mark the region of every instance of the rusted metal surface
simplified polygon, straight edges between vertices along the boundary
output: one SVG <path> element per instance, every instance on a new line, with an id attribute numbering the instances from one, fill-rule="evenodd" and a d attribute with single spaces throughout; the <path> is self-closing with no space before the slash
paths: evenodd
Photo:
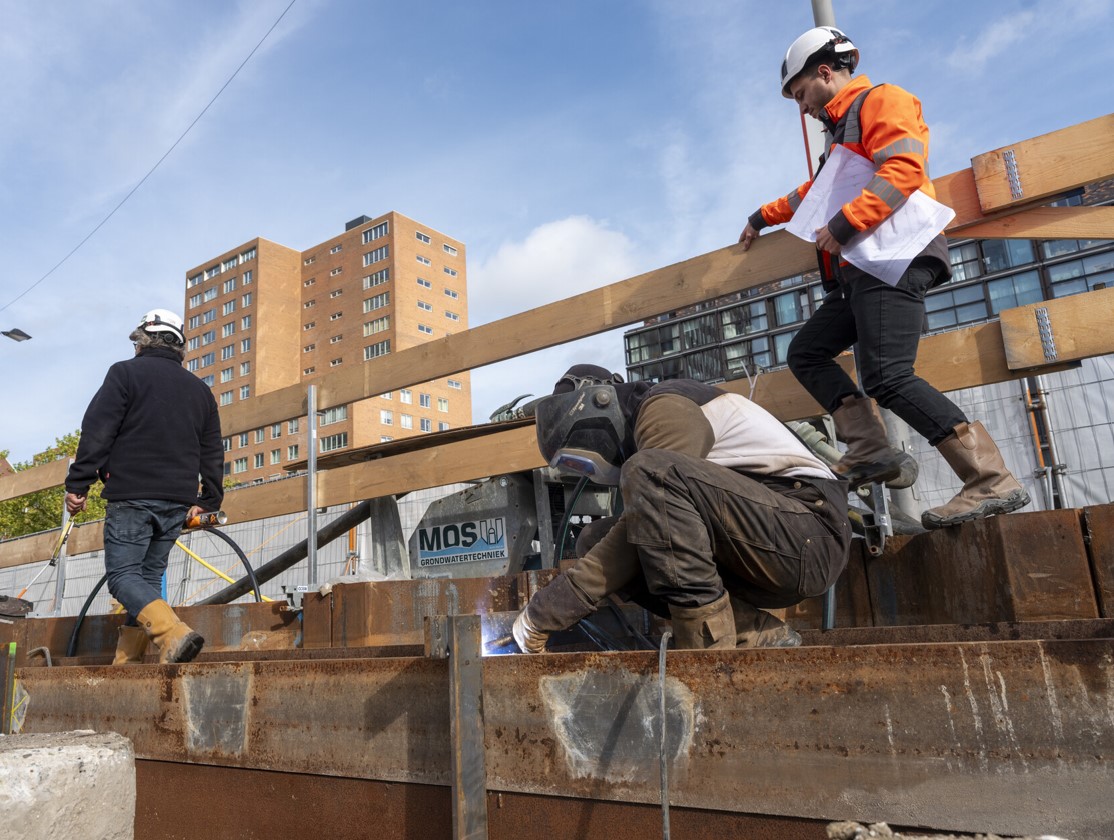
<path id="1" fill-rule="evenodd" d="M 674 806 L 812 819 L 842 818 L 1008 834 L 1054 832 L 1077 838 L 1114 836 L 1109 794 L 1114 785 L 1114 647 L 1109 639 L 807 648 L 724 652 L 674 652 L 669 658 L 667 685 L 671 802 Z M 23 668 L 19 674 L 31 696 L 26 731 L 115 730 L 131 738 L 140 758 L 438 785 L 450 784 L 447 663 L 421 659 L 362 660 L 43 669 Z M 488 790 L 648 804 L 658 802 L 656 656 L 646 653 L 487 657 L 484 662 L 485 753 Z"/>
<path id="2" fill-rule="evenodd" d="M 991 642 L 1033 640 L 1065 640 L 1114 639 L 1114 619 L 1084 619 L 1069 621 L 1021 622 L 999 622 L 970 625 L 927 625 L 888 627 L 839 628 L 829 631 L 802 629 L 803 643 L 808 646 L 893 645 L 962 642 Z"/>
<path id="3" fill-rule="evenodd" d="M 398 840 L 426 840 L 451 836 L 450 791 L 444 787 L 141 760 L 136 762 L 137 791 L 136 840 L 211 840 L 216 837 L 243 840 L 273 840 L 277 837 L 316 837 L 325 834 L 331 840 L 365 840 L 369 835 Z M 541 837 L 586 840 L 640 840 L 660 836 L 661 810 L 651 805 L 489 791 L 487 798 L 490 840 L 518 840 Z M 780 840 L 823 840 L 826 836 L 824 821 L 679 808 L 670 811 L 673 836 L 687 840 L 723 840 L 727 838 L 776 838 Z"/>
<path id="4" fill-rule="evenodd" d="M 1114 618 L 1114 504 L 1085 508 L 1081 512 L 1085 536 L 1087 540 L 1100 614 L 1107 618 Z"/>

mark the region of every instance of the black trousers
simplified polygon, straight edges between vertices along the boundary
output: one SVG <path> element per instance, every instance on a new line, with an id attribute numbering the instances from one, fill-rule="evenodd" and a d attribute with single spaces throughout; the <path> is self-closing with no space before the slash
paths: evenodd
<path id="1" fill-rule="evenodd" d="M 940 269 L 934 261 L 915 260 L 895 287 L 853 267 L 843 268 L 844 284 L 840 290 L 830 293 L 793 339 L 788 351 L 788 364 L 798 381 L 829 413 L 837 409 L 843 397 L 858 394 L 860 390 L 833 358 L 856 343 L 863 392 L 904 420 L 934 446 L 951 434 L 955 426 L 968 420 L 962 411 L 949 399 L 913 372 L 924 319 L 924 295 L 937 279 Z"/>

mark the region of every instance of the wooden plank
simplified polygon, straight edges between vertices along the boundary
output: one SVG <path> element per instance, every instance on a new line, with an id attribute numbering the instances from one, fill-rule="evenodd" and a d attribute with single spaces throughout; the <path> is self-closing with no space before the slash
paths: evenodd
<path id="1" fill-rule="evenodd" d="M 0 476 L 0 502 L 63 484 L 69 467 L 69 458 L 61 458 L 51 462 Z"/>
<path id="2" fill-rule="evenodd" d="M 1075 188 L 1114 176 L 1114 113 L 981 154 L 971 160 L 982 212 L 988 213 L 1054 197 Z"/>
<path id="3" fill-rule="evenodd" d="M 1114 239 L 1114 206 L 1078 206 L 1074 207 L 1038 207 L 975 223 L 962 229 L 962 238 L 1047 239 L 1079 238 L 1084 239 Z"/>
<path id="4" fill-rule="evenodd" d="M 1012 370 L 1032 369 L 1047 364 L 1059 364 L 1114 352 L 1114 331 L 1110 328 L 1114 317 L 1114 287 L 1004 310 L 999 314 L 1007 365 Z"/>

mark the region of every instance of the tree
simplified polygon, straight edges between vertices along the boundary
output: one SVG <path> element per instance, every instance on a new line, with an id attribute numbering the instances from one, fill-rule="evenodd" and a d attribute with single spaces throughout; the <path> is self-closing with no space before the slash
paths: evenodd
<path id="1" fill-rule="evenodd" d="M 61 487 L 42 490 L 12 499 L 0 502 L 0 538 L 6 539 L 58 528 L 61 524 L 65 490 Z M 17 472 L 48 463 L 63 457 L 68 458 L 76 454 L 80 434 L 78 430 L 56 439 L 54 445 L 34 456 L 30 462 L 23 462 L 13 465 Z M 103 519 L 105 512 L 105 503 L 100 496 L 102 485 L 99 481 L 90 488 L 86 510 L 75 517 L 75 522 L 79 523 Z"/>

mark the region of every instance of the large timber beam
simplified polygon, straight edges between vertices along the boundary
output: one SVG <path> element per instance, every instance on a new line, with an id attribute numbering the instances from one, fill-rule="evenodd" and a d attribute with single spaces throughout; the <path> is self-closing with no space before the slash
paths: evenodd
<path id="1" fill-rule="evenodd" d="M 1114 717 L 1110 716 L 1114 663 L 1110 639 L 797 648 L 789 650 L 669 653 L 665 683 L 670 802 L 676 806 L 824 819 L 850 818 L 959 831 L 1099 837 L 1114 836 L 1109 797 L 1114 781 Z M 300 662 L 203 663 L 180 666 L 21 668 L 17 675 L 30 697 L 25 731 L 115 730 L 132 740 L 138 758 L 445 786 L 450 782 L 448 669 L 444 660 L 394 658 Z M 487 657 L 483 665 L 484 735 L 488 790 L 647 803 L 658 802 L 659 696 L 656 652 Z"/>

